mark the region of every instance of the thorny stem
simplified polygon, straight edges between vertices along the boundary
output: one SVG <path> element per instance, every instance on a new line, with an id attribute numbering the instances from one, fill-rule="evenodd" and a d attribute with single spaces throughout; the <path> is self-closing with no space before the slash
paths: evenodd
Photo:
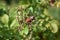
<path id="1" fill-rule="evenodd" d="M 33 33 L 32 30 L 32 25 L 31 24 L 27 25 L 29 26 L 29 36 L 27 38 L 27 35 L 23 35 L 25 36 L 24 40 L 31 40 L 32 38 Z M 18 15 L 17 18 L 18 21 L 20 25 L 19 29 L 22 29 L 23 23 L 23 21 L 22 24 L 20 19 L 19 21 L 19 16 L 23 16 L 24 15 L 21 15 L 22 13 L 23 14 L 21 9 L 16 12 L 19 12 L 20 10 L 20 15 L 18 14 L 16 15 Z M 22 18 L 22 22 L 23 20 L 24 22 L 23 17 Z"/>
<path id="2" fill-rule="evenodd" d="M 18 30 L 22 30 L 23 21 L 23 17 L 22 19 L 21 21 L 19 16 L 23 16 L 22 17 L 24 16 L 21 14 L 23 14 L 21 9 L 18 9 L 17 12 L 17 18 L 19 25 L 20 23 L 20 28 L 19 26 Z M 19 13 L 18 14 L 18 12 L 19 12 Z"/>

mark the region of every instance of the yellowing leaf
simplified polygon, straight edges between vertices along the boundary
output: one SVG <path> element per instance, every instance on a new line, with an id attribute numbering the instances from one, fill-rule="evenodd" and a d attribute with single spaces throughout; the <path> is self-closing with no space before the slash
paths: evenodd
<path id="1" fill-rule="evenodd" d="M 45 25 L 47 29 L 48 28 L 50 27 L 50 23 L 49 23 Z"/>
<path id="2" fill-rule="evenodd" d="M 60 2 L 55 2 L 55 5 L 58 7 L 56 8 L 60 7 Z"/>
<path id="3" fill-rule="evenodd" d="M 48 10 L 46 9 L 44 9 L 44 14 L 50 16 Z"/>
<path id="4" fill-rule="evenodd" d="M 58 24 L 57 26 L 56 22 L 52 21 L 54 22 L 51 22 L 51 32 L 54 33 L 58 32 Z"/>

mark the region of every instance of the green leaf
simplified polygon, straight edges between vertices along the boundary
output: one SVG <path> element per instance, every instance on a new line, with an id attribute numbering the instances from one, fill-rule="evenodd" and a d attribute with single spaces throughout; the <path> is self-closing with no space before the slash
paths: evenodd
<path id="1" fill-rule="evenodd" d="M 33 8 L 31 7 L 29 9 L 33 14 Z"/>
<path id="2" fill-rule="evenodd" d="M 37 28 L 35 27 L 33 27 L 33 31 L 36 32 L 37 32 Z"/>
<path id="3" fill-rule="evenodd" d="M 14 25 L 15 28 L 15 26 L 19 26 L 19 24 L 17 20 L 15 18 L 10 25 L 11 29 Z"/>
<path id="4" fill-rule="evenodd" d="M 21 36 L 22 35 L 23 37 L 23 35 L 27 35 L 29 31 L 28 27 L 26 27 L 21 31 L 19 32 Z"/>
<path id="5" fill-rule="evenodd" d="M 16 19 L 14 19 L 11 24 L 10 27 L 13 27 L 15 25 L 16 21 Z"/>
<path id="6" fill-rule="evenodd" d="M 25 35 L 26 34 L 27 35 L 29 31 L 28 27 L 25 27 L 23 31 Z"/>
<path id="7" fill-rule="evenodd" d="M 13 20 L 16 16 L 17 15 L 17 11 L 16 6 L 15 6 L 11 7 L 11 9 L 9 11 L 9 17 L 13 18 Z"/>
<path id="8" fill-rule="evenodd" d="M 0 16 L 3 16 L 5 11 L 2 9 L 0 9 Z"/>
<path id="9" fill-rule="evenodd" d="M 8 24 L 9 20 L 9 16 L 6 14 L 4 14 L 1 18 L 1 22 L 5 24 Z"/>

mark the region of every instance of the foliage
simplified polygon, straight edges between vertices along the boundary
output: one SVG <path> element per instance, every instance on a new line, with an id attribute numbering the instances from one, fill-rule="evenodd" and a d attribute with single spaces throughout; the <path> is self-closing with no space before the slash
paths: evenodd
<path id="1" fill-rule="evenodd" d="M 60 15 L 59 12 L 60 14 L 60 8 L 59 10 L 60 6 L 59 6 L 57 7 L 58 4 L 60 5 L 58 2 L 59 1 L 54 1 L 56 2 L 51 5 L 49 0 L 14 0 L 16 1 L 12 0 L 3 0 L 5 1 L 1 1 L 0 6 L 0 40 L 57 40 L 55 39 L 56 37 L 55 36 L 57 35 L 59 31 L 58 30 L 58 29 L 60 25 L 59 26 L 60 22 L 59 24 L 60 20 L 60 17 L 59 19 Z M 32 20 L 33 21 L 29 23 L 31 24 L 26 23 L 26 18 L 28 18 L 32 16 L 36 17 L 34 18 L 36 19 Z"/>

